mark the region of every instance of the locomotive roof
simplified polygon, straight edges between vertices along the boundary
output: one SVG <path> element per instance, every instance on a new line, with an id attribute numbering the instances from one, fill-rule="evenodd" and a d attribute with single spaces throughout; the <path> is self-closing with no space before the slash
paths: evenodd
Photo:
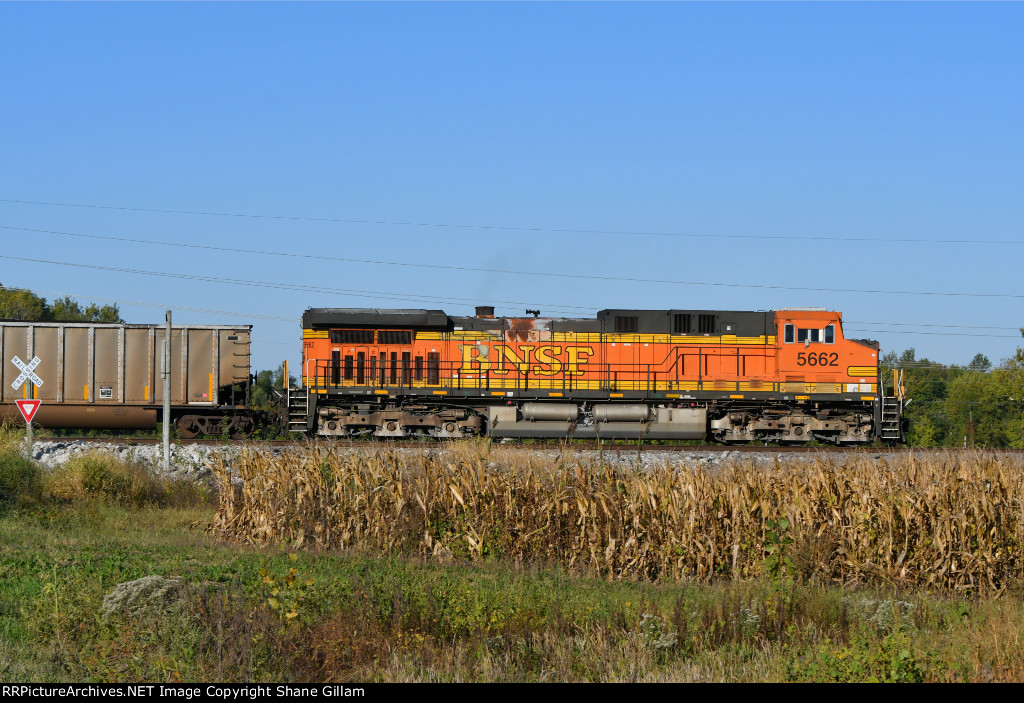
<path id="1" fill-rule="evenodd" d="M 775 311 L 682 310 L 678 309 L 607 309 L 599 311 L 592 317 L 571 318 L 500 316 L 449 316 L 445 311 L 436 309 L 320 308 L 309 308 L 302 316 L 303 328 L 388 328 L 451 330 L 481 330 L 516 328 L 526 323 L 552 331 L 600 332 L 605 331 L 646 333 L 701 334 L 734 334 L 740 336 L 756 336 L 773 333 L 775 323 Z"/>
<path id="2" fill-rule="evenodd" d="M 410 328 L 444 328 L 448 326 L 448 316 L 443 310 L 411 309 L 336 308 L 310 308 L 305 311 L 302 317 L 302 324 L 304 329 L 327 326 L 350 326 L 373 327 L 395 326 Z"/>

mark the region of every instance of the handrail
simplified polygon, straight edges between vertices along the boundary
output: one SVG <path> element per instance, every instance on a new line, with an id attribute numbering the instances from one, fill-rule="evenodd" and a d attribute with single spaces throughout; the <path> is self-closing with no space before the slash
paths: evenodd
<path id="1" fill-rule="evenodd" d="M 303 379 L 305 385 L 316 390 L 350 388 L 402 392 L 413 389 L 502 391 L 515 390 L 545 390 L 553 392 L 588 390 L 652 392 L 666 390 L 682 390 L 684 385 L 694 384 L 687 390 L 709 389 L 709 384 L 715 385 L 714 390 L 738 390 L 740 381 L 735 378 L 704 379 L 703 362 L 699 364 L 697 380 L 679 377 L 678 353 L 670 365 L 642 363 L 590 363 L 584 375 L 569 375 L 563 371 L 557 374 L 544 374 L 512 368 L 463 371 L 460 361 L 433 361 L 430 366 L 403 366 L 400 362 L 392 369 L 389 358 L 380 366 L 371 367 L 367 358 L 361 368 L 355 362 L 348 364 L 343 360 L 308 360 L 306 368 L 313 373 Z"/>
<path id="2" fill-rule="evenodd" d="M 734 373 L 707 375 L 704 368 L 708 358 L 700 347 L 692 355 L 681 349 L 661 363 L 605 362 L 588 362 L 585 371 L 571 375 L 564 369 L 556 373 L 542 373 L 532 369 L 507 365 L 503 368 L 473 369 L 465 371 L 463 361 L 434 359 L 419 363 L 403 363 L 403 359 L 377 358 L 349 360 L 307 359 L 305 369 L 313 373 L 303 378 L 303 384 L 319 390 L 347 388 L 401 392 L 412 390 L 476 390 L 484 392 L 515 391 L 548 391 L 553 393 L 583 390 L 597 390 L 611 392 L 719 391 L 742 392 L 751 391 L 783 392 L 783 381 L 776 379 L 745 379 Z M 684 356 L 694 356 L 698 367 L 685 376 L 681 374 Z M 883 378 L 878 377 L 878 398 L 890 391 Z"/>

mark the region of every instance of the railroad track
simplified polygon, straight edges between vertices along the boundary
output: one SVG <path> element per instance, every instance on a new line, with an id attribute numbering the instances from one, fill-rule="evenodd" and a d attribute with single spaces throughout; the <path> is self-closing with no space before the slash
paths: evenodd
<path id="1" fill-rule="evenodd" d="M 700 445 L 686 444 L 643 444 L 619 442 L 572 442 L 567 445 L 560 442 L 502 443 L 497 446 L 512 446 L 527 450 L 558 450 L 564 447 L 579 451 L 648 452 L 692 452 L 715 453 L 733 452 L 748 453 L 846 453 L 897 454 L 912 451 L 921 452 L 946 451 L 950 448 L 926 449 L 901 446 L 866 447 L 729 445 L 711 444 Z M 236 446 L 242 444 L 277 447 L 321 446 L 358 449 L 381 448 L 410 449 L 429 449 L 446 446 L 443 442 L 404 440 L 393 441 L 345 440 L 258 440 L 188 439 L 176 438 L 171 443 L 178 445 Z M 161 444 L 161 438 L 131 437 L 91 437 L 37 437 L 35 442 L 79 442 L 97 444 L 120 444 L 144 446 Z M 1003 453 L 1023 453 L 1018 449 L 984 449 L 988 451 Z"/>

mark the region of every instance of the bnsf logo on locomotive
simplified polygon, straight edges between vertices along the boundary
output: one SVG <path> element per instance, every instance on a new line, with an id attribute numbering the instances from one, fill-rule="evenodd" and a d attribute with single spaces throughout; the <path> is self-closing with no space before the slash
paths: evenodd
<path id="1" fill-rule="evenodd" d="M 535 345 L 522 344 L 514 348 L 506 344 L 479 344 L 459 344 L 462 363 L 458 370 L 459 374 L 471 374 L 488 372 L 493 374 L 504 375 L 514 370 L 521 374 L 532 374 L 544 376 L 553 376 L 563 373 L 570 376 L 576 376 L 585 374 L 583 368 L 595 352 L 592 346 Z"/>

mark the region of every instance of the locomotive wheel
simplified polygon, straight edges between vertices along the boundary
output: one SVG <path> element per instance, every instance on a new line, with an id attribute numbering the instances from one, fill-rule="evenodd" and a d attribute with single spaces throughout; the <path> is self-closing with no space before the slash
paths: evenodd
<path id="1" fill-rule="evenodd" d="M 199 423 L 199 417 L 192 415 L 187 415 L 178 419 L 175 424 L 176 429 L 180 437 L 186 439 L 196 438 L 201 433 L 202 429 Z"/>

